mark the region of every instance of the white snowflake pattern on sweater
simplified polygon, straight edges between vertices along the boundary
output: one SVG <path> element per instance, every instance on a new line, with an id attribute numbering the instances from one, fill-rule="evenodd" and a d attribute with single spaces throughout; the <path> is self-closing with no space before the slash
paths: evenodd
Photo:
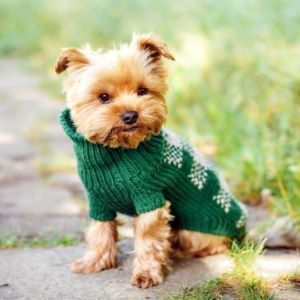
<path id="1" fill-rule="evenodd" d="M 164 162 L 170 165 L 173 165 L 179 168 L 183 167 L 182 166 L 183 156 L 183 145 L 182 141 L 177 135 L 173 133 L 168 131 L 164 131 L 163 134 L 166 144 L 164 152 Z"/>
<path id="2" fill-rule="evenodd" d="M 204 164 L 203 163 L 201 156 L 199 155 L 194 154 L 193 157 L 193 161 L 190 173 L 189 173 L 188 177 L 191 181 L 199 190 L 202 189 L 207 179 L 207 166 Z"/>
<path id="3" fill-rule="evenodd" d="M 242 212 L 240 217 L 236 223 L 236 228 L 241 228 L 245 226 L 246 224 L 248 215 L 247 210 L 245 205 L 239 202 L 237 202 L 238 206 L 240 207 Z"/>
<path id="4" fill-rule="evenodd" d="M 247 217 L 245 213 L 242 213 L 240 217 L 236 223 L 236 228 L 240 228 L 244 227 L 246 223 Z"/>
<path id="5" fill-rule="evenodd" d="M 203 188 L 205 183 L 207 179 L 207 173 L 208 169 L 212 169 L 207 160 L 198 149 L 196 149 L 187 143 L 185 143 L 184 147 L 192 156 L 193 160 L 190 172 L 188 176 L 188 177 L 195 186 L 200 190 Z"/>
<path id="6" fill-rule="evenodd" d="M 213 200 L 217 202 L 216 203 L 220 205 L 222 209 L 224 209 L 225 214 L 226 213 L 229 213 L 231 206 L 231 197 L 230 193 L 223 188 L 221 188 L 217 195 L 213 196 Z"/>

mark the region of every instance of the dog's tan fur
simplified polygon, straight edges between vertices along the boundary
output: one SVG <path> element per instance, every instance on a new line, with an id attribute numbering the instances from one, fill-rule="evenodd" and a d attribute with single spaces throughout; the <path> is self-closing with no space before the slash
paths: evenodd
<path id="1" fill-rule="evenodd" d="M 132 40 L 131 44 L 123 46 L 119 51 L 112 50 L 102 54 L 88 48 L 82 49 L 64 48 L 57 61 L 55 69 L 58 73 L 68 69 L 69 75 L 63 84 L 67 99 L 67 104 L 71 111 L 72 118 L 76 125 L 78 131 L 82 133 L 90 141 L 103 144 L 113 148 L 122 146 L 128 148 L 136 148 L 141 142 L 154 133 L 158 133 L 166 119 L 167 110 L 164 97 L 167 90 L 166 78 L 167 72 L 160 56 L 164 56 L 168 58 L 173 59 L 164 43 L 152 37 L 142 36 Z M 128 127 L 122 122 L 120 115 L 127 110 L 136 110 L 139 115 L 137 129 L 133 132 L 123 131 Z M 112 99 L 111 105 L 101 104 L 98 98 L 101 93 L 108 93 Z M 136 91 L 139 87 L 147 87 L 149 93 L 141 97 L 137 96 Z"/>
<path id="2" fill-rule="evenodd" d="M 162 58 L 175 60 L 170 51 L 163 41 L 152 35 L 135 35 L 130 44 L 106 52 L 94 51 L 88 47 L 83 49 L 67 48 L 63 49 L 57 61 L 55 68 L 57 74 L 67 70 L 68 74 L 64 84 L 68 107 L 78 132 L 84 135 L 90 141 L 114 148 L 118 147 L 135 148 L 152 134 L 158 133 L 166 120 L 167 110 L 165 99 L 167 88 L 166 78 L 167 72 Z M 135 255 L 132 283 L 142 288 L 146 288 L 161 283 L 170 268 L 170 256 L 189 257 L 210 255 L 224 251 L 227 246 L 228 238 L 183 230 L 171 232 L 169 222 L 172 218 L 168 204 L 162 208 L 138 216 L 135 221 Z M 82 273 L 93 273 L 105 269 L 116 267 L 117 263 L 117 225 L 115 221 L 106 222 L 92 221 L 87 236 L 90 249 L 83 257 L 72 264 L 72 271 Z M 138 112 L 138 120 L 134 128 L 122 122 L 121 114 L 129 110 Z M 99 102 L 99 95 L 104 93 L 109 94 L 110 104 Z M 138 96 L 138 88 L 147 88 L 147 94 Z"/>
<path id="3" fill-rule="evenodd" d="M 141 215 L 136 218 L 134 227 L 135 239 L 135 249 L 136 255 L 134 259 L 134 265 L 132 281 L 133 284 L 143 288 L 147 288 L 163 282 L 165 276 L 170 268 L 170 253 L 171 249 L 170 244 L 171 229 L 168 222 L 172 219 L 170 212 L 170 205 L 168 201 L 164 207 Z"/>
<path id="4" fill-rule="evenodd" d="M 83 257 L 73 262 L 71 268 L 73 272 L 86 274 L 98 272 L 105 269 L 113 268 L 117 266 L 117 225 L 116 221 L 102 222 L 96 221 L 92 221 L 88 229 L 86 237 L 89 245 L 89 249 Z"/>
<path id="5" fill-rule="evenodd" d="M 192 231 L 184 230 L 174 230 L 172 234 L 172 240 L 171 238 L 173 252 L 172 253 L 174 257 L 182 258 L 199 257 L 204 257 L 206 256 L 224 252 L 227 249 L 229 240 L 227 237 L 217 236 Z"/>

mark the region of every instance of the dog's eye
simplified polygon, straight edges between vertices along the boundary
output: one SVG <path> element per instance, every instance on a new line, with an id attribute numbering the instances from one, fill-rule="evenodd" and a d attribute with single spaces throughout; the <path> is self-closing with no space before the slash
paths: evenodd
<path id="1" fill-rule="evenodd" d="M 99 98 L 99 100 L 103 103 L 108 103 L 110 102 L 110 98 L 109 94 L 105 93 L 101 93 L 103 94 L 100 94 L 98 98 Z"/>
<path id="2" fill-rule="evenodd" d="M 139 87 L 141 88 L 138 88 L 137 92 L 138 96 L 142 96 L 148 94 L 148 89 L 144 87 Z"/>

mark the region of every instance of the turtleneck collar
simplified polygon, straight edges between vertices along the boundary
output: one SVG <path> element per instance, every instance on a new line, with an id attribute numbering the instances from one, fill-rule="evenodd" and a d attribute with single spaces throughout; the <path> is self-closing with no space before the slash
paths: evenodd
<path id="1" fill-rule="evenodd" d="M 66 108 L 61 112 L 60 117 L 60 122 L 65 132 L 74 142 L 79 141 L 87 141 L 82 134 L 78 133 L 76 130 L 75 124 L 74 123 L 71 117 L 70 109 Z"/>

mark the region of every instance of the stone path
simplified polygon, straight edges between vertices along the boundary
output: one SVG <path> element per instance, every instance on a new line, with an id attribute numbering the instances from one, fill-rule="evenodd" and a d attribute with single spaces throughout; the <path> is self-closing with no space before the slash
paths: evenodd
<path id="1" fill-rule="evenodd" d="M 206 279 L 215 277 L 230 269 L 231 261 L 224 255 L 220 255 L 199 259 L 177 261 L 171 273 L 163 285 L 147 290 L 141 290 L 130 285 L 130 280 L 132 265 L 132 244 L 130 240 L 120 241 L 120 256 L 118 268 L 91 275 L 72 274 L 69 269 L 70 261 L 81 255 L 84 250 L 84 246 L 68 247 L 59 247 L 51 249 L 33 249 L 2 251 L 0 255 L 0 285 L 7 284 L 0 289 L 0 299 L 30 299 L 34 300 L 79 299 L 122 300 L 163 299 L 166 295 L 180 290 L 184 287 L 194 285 Z M 257 268 L 261 274 L 270 279 L 281 274 L 293 272 L 300 263 L 300 257 L 294 252 L 285 253 L 273 251 L 259 259 Z M 295 300 L 300 298 L 299 290 L 290 289 L 288 290 L 278 290 L 275 299 L 288 300 Z"/>
<path id="2" fill-rule="evenodd" d="M 39 89 L 37 78 L 25 71 L 21 61 L 12 59 L 0 59 L 0 237 L 15 235 L 22 238 L 64 236 L 70 235 L 82 238 L 85 225 L 85 208 L 81 186 L 77 177 L 71 147 L 57 121 L 57 117 L 63 105 L 61 102 L 55 102 L 44 92 Z M 0 299 L 153 299 L 162 299 L 166 293 L 178 291 L 184 286 L 196 284 L 205 279 L 216 276 L 230 268 L 230 260 L 223 255 L 199 259 L 175 262 L 174 269 L 164 285 L 145 291 L 140 290 L 130 285 L 130 278 L 132 266 L 132 241 L 127 239 L 120 242 L 120 266 L 116 269 L 87 276 L 72 274 L 69 269 L 70 262 L 82 254 L 85 246 L 59 247 L 48 249 L 32 249 L 0 250 Z M 261 258 L 259 267 L 260 273 L 268 277 L 280 273 L 293 272 L 300 263 L 298 255 L 295 251 L 287 253 L 279 250 Z M 294 290 L 280 292 L 277 299 L 299 299 L 300 295 Z M 126 228 L 125 236 L 131 235 Z"/>
<path id="3" fill-rule="evenodd" d="M 0 177 L 0 228 L 1 235 L 15 235 L 26 238 L 36 236 L 67 235 L 82 236 L 84 220 L 82 209 L 73 199 L 82 196 L 81 187 L 74 170 L 71 143 L 67 143 L 66 139 L 57 121 L 58 114 L 64 104 L 51 100 L 47 94 L 39 89 L 37 79 L 23 69 L 21 61 L 9 59 L 0 61 Z M 65 161 L 70 161 L 67 169 Z M 55 168 L 61 171 L 60 173 L 55 172 Z"/>

